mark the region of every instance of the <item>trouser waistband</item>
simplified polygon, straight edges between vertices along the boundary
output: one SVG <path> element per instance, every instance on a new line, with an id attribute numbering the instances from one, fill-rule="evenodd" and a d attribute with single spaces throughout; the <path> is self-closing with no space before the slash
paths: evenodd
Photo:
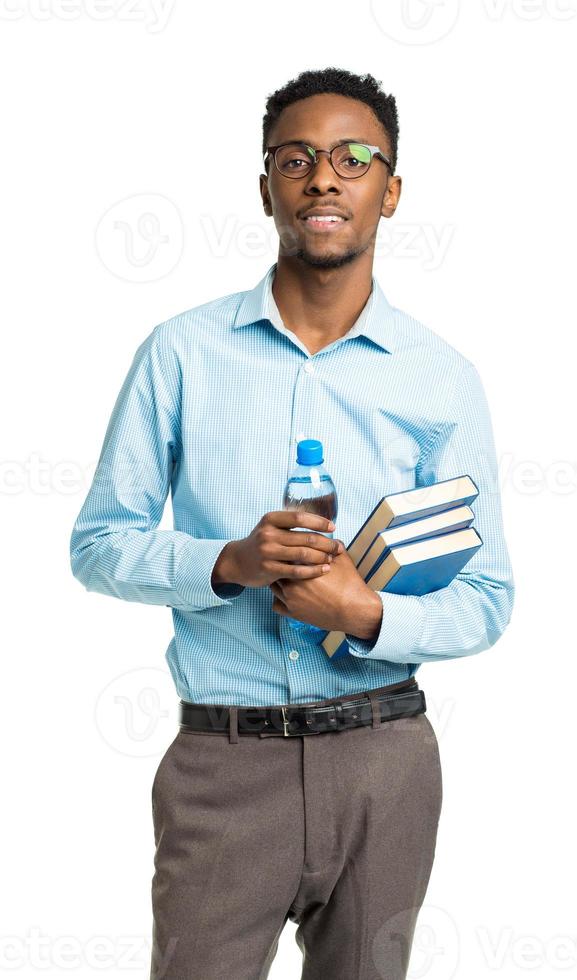
<path id="1" fill-rule="evenodd" d="M 405 681 L 340 697 L 302 704 L 255 706 L 206 704 L 179 701 L 181 732 L 228 733 L 230 741 L 237 742 L 239 735 L 267 737 L 318 734 L 366 725 L 378 728 L 385 721 L 426 711 L 426 699 L 414 676 Z"/>

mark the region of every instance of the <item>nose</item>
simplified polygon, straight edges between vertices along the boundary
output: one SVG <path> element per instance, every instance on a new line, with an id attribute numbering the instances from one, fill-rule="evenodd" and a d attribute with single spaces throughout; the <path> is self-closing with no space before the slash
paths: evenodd
<path id="1" fill-rule="evenodd" d="M 317 161 L 306 181 L 306 192 L 314 192 L 325 193 L 329 190 L 335 190 L 340 194 L 339 178 L 332 166 L 328 153 L 317 151 Z"/>

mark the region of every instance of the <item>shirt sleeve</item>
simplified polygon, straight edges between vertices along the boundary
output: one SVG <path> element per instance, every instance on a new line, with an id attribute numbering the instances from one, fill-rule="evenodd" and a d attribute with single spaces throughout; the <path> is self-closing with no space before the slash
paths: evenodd
<path id="1" fill-rule="evenodd" d="M 475 516 L 471 526 L 477 529 L 483 544 L 448 586 L 421 596 L 399 595 L 383 591 L 378 593 L 384 609 L 378 635 L 373 643 L 345 633 L 351 655 L 412 664 L 472 655 L 486 650 L 498 640 L 511 618 L 515 590 L 513 574 L 504 535 L 493 432 L 486 396 L 476 368 L 469 362 L 464 368 L 445 419 L 436 431 L 429 449 L 425 451 L 416 468 L 416 486 L 427 486 L 435 482 L 467 474 L 474 480 L 479 492 L 471 506 Z"/>
<path id="2" fill-rule="evenodd" d="M 180 369 L 177 356 L 164 341 L 158 325 L 140 345 L 119 393 L 108 425 L 92 484 L 72 531 L 70 542 L 71 572 L 88 590 L 134 602 L 169 606 L 187 611 L 195 611 L 232 602 L 244 589 L 244 585 L 218 584 L 217 591 L 211 587 L 212 572 L 221 551 L 230 539 L 203 539 L 178 530 L 158 530 L 169 489 L 180 458 Z"/>

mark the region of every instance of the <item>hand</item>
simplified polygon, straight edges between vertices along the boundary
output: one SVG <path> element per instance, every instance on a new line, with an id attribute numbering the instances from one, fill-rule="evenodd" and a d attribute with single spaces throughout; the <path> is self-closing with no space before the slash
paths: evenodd
<path id="1" fill-rule="evenodd" d="M 327 630 L 340 630 L 357 636 L 356 627 L 360 626 L 361 610 L 366 611 L 373 608 L 375 593 L 365 582 L 343 545 L 343 552 L 334 558 L 329 572 L 325 575 L 304 581 L 292 581 L 285 578 L 271 584 L 270 588 L 275 597 L 272 607 L 274 612 Z"/>
<path id="2" fill-rule="evenodd" d="M 250 587 L 266 587 L 281 577 L 287 580 L 316 579 L 326 575 L 329 569 L 324 567 L 330 556 L 335 557 L 340 549 L 344 550 L 344 544 L 317 532 L 329 531 L 330 521 L 318 515 L 302 510 L 272 511 L 264 515 L 247 538 L 230 542 L 222 551 L 222 564 L 217 570 L 214 582 L 227 581 Z M 308 527 L 311 531 L 289 530 L 295 527 Z"/>

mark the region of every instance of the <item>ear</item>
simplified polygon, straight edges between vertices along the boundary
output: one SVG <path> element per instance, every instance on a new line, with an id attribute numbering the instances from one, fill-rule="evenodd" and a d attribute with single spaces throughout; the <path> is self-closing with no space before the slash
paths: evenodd
<path id="1" fill-rule="evenodd" d="M 390 178 L 383 200 L 381 210 L 381 216 L 389 218 L 394 214 L 398 205 L 402 186 L 402 177 L 396 175 Z"/>
<path id="2" fill-rule="evenodd" d="M 259 178 L 260 190 L 261 197 L 265 214 L 268 216 L 273 216 L 272 208 L 268 191 L 268 176 L 262 173 Z"/>

